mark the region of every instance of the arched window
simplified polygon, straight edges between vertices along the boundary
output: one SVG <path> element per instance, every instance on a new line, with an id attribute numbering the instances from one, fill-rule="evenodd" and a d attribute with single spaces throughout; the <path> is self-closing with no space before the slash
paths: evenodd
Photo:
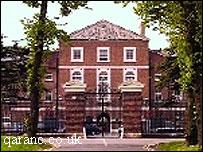
<path id="1" fill-rule="evenodd" d="M 105 82 L 108 81 L 108 73 L 106 71 L 102 71 L 99 75 L 99 79 L 100 83 L 101 81 Z"/>
<path id="2" fill-rule="evenodd" d="M 127 73 L 126 71 L 125 77 L 125 81 L 128 81 L 135 80 L 135 75 L 132 71 L 128 71 Z"/>
<path id="3" fill-rule="evenodd" d="M 72 80 L 74 81 L 78 81 L 76 80 L 81 81 L 82 79 L 82 75 L 80 71 L 76 71 L 74 72 L 73 72 L 72 76 Z"/>

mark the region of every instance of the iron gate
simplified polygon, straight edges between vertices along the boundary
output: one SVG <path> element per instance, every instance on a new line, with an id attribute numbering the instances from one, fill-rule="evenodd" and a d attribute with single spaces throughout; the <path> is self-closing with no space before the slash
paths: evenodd
<path id="1" fill-rule="evenodd" d="M 87 137 L 119 137 L 120 135 L 119 130 L 121 126 L 122 122 L 122 114 L 121 116 L 122 110 L 121 94 L 120 92 L 111 90 L 111 93 L 107 92 L 86 92 L 85 95 L 85 100 L 86 98 L 85 105 L 85 123 L 86 133 Z"/>

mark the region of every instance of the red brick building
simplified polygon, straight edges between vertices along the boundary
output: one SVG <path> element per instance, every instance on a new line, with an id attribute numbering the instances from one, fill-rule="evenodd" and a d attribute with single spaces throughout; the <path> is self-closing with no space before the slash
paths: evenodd
<path id="1" fill-rule="evenodd" d="M 111 133 L 118 132 L 119 127 L 123 125 L 125 135 L 140 135 L 144 132 L 150 132 L 150 125 L 147 125 L 152 118 L 149 111 L 154 111 L 151 113 L 158 113 L 151 107 L 156 100 L 158 102 L 168 97 L 168 93 L 171 94 L 167 88 L 157 92 L 155 85 L 156 81 L 159 81 L 160 74 L 157 70 L 157 65 L 164 61 L 164 56 L 150 50 L 148 46 L 149 40 L 145 35 L 145 30 L 143 24 L 141 24 L 139 34 L 104 20 L 102 20 L 76 31 L 70 34 L 70 41 L 66 42 L 60 41 L 58 51 L 52 53 L 45 64 L 47 72 L 44 82 L 46 89 L 40 107 L 40 115 L 39 120 L 42 121 L 46 117 L 56 117 L 64 122 L 66 127 L 66 132 L 71 133 L 82 133 L 88 117 L 91 117 L 92 121 L 98 125 L 102 117 L 103 125 L 102 129 L 107 133 Z M 16 114 L 14 119 L 18 119 L 18 114 L 20 110 L 12 110 Z M 20 111 L 29 112 L 29 108 Z M 169 111 L 167 107 L 164 112 Z M 101 93 L 105 93 L 103 96 Z"/>

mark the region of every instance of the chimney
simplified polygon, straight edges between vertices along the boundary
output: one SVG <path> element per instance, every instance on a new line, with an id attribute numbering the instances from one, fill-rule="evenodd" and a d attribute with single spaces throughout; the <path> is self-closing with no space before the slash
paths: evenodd
<path id="1" fill-rule="evenodd" d="M 140 34 L 141 36 L 145 36 L 145 26 L 143 21 L 141 21 L 140 26 Z"/>

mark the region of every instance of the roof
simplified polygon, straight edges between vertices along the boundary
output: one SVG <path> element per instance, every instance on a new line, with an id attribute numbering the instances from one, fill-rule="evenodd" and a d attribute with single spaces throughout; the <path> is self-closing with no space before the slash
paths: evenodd
<path id="1" fill-rule="evenodd" d="M 152 54 L 155 54 L 165 57 L 167 56 L 166 53 L 161 50 L 150 50 L 151 55 Z"/>
<path id="2" fill-rule="evenodd" d="M 131 39 L 149 40 L 147 37 L 139 35 L 136 33 L 130 30 L 128 30 L 118 25 L 112 23 L 106 20 L 101 20 L 93 24 L 87 26 L 79 30 L 75 31 L 70 34 L 70 39 L 75 39 L 92 40 L 114 40 Z"/>

